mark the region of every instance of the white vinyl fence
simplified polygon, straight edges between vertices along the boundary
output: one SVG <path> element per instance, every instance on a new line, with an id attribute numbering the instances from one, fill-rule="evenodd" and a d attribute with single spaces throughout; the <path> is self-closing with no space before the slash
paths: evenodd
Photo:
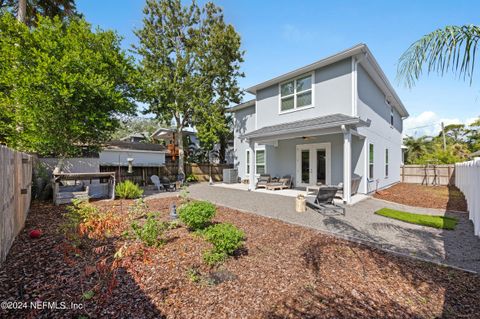
<path id="1" fill-rule="evenodd" d="M 455 184 L 463 193 L 467 201 L 469 215 L 469 219 L 473 221 L 475 235 L 480 236 L 480 158 L 477 158 L 471 161 L 455 164 Z"/>

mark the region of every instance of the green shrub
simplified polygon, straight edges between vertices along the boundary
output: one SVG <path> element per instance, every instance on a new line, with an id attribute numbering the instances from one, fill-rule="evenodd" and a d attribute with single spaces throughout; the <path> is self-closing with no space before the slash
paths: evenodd
<path id="1" fill-rule="evenodd" d="M 213 250 L 218 253 L 223 253 L 228 255 L 232 255 L 236 250 L 242 247 L 245 235 L 244 232 L 239 229 L 233 225 L 228 223 L 219 224 L 213 225 L 207 228 L 203 233 L 204 236 L 207 241 L 213 244 L 214 248 Z"/>
<path id="2" fill-rule="evenodd" d="M 143 226 L 140 226 L 134 222 L 131 226 L 137 239 L 139 239 L 144 242 L 147 246 L 156 247 L 160 246 L 164 243 L 164 239 L 162 237 L 164 232 L 168 227 L 168 223 L 164 223 L 157 221 L 153 215 L 149 215 L 146 221 Z"/>
<path id="3" fill-rule="evenodd" d="M 225 223 L 223 224 L 219 224 L 213 225 L 204 230 L 202 233 L 206 240 L 214 245 L 213 249 L 204 252 L 203 257 L 204 261 L 209 265 L 214 265 L 224 261 L 238 249 L 243 246 L 244 236 L 245 238 L 244 232 L 237 228 L 231 224 Z"/>
<path id="4" fill-rule="evenodd" d="M 193 174 L 189 174 L 186 179 L 187 182 L 198 182 L 198 178 Z"/>
<path id="5" fill-rule="evenodd" d="M 139 198 L 143 194 L 143 190 L 136 184 L 128 180 L 125 181 L 120 183 L 116 185 L 115 189 L 116 195 L 118 198 L 125 199 L 134 199 Z"/>
<path id="6" fill-rule="evenodd" d="M 191 229 L 196 230 L 205 228 L 211 221 L 214 216 L 216 212 L 216 207 L 212 203 L 205 201 L 194 201 L 181 206 L 178 211 L 180 220 Z"/>
<path id="7" fill-rule="evenodd" d="M 203 257 L 203 261 L 210 266 L 213 266 L 217 264 L 222 263 L 229 257 L 226 253 L 218 252 L 213 249 L 212 250 L 208 250 L 204 252 Z"/>

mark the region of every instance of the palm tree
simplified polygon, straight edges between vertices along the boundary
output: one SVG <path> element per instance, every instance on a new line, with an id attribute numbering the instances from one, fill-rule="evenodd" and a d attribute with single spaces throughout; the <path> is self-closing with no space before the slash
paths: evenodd
<path id="1" fill-rule="evenodd" d="M 429 140 L 428 142 L 429 137 L 423 136 L 416 138 L 412 136 L 406 136 L 403 141 L 403 144 L 407 147 L 406 154 L 406 163 L 409 164 L 415 163 L 419 159 L 426 153 L 427 153 L 431 146 Z"/>
<path id="2" fill-rule="evenodd" d="M 421 75 L 424 68 L 426 68 L 427 73 L 435 73 L 442 75 L 446 72 L 451 71 L 455 73 L 464 80 L 468 78 L 471 85 L 473 77 L 477 47 L 480 39 L 480 27 L 475 25 L 466 25 L 464 26 L 448 26 L 442 29 L 438 29 L 430 33 L 425 35 L 420 39 L 412 44 L 400 57 L 397 73 L 398 80 L 403 81 L 408 87 L 412 87 Z"/>

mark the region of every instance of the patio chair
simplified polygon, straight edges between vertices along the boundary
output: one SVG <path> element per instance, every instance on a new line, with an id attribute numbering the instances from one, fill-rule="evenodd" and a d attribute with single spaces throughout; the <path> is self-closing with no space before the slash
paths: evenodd
<path id="1" fill-rule="evenodd" d="M 171 182 L 170 183 L 170 179 L 166 177 L 162 177 L 160 181 L 162 185 L 166 191 L 175 191 L 176 189 L 176 184 Z"/>
<path id="2" fill-rule="evenodd" d="M 153 184 L 157 187 L 158 191 L 166 190 L 165 189 L 165 188 L 161 183 L 159 177 L 156 175 L 152 175 L 150 178 Z"/>
<path id="3" fill-rule="evenodd" d="M 268 183 L 267 183 L 265 188 L 269 190 L 276 190 L 289 189 L 291 188 L 292 180 L 290 175 L 285 175 L 277 181 L 272 181 Z"/>
<path id="4" fill-rule="evenodd" d="M 320 187 L 316 195 L 317 196 L 306 196 L 306 204 L 313 209 L 323 213 L 331 211 L 336 212 L 340 212 L 345 216 L 345 207 L 335 204 L 334 201 L 335 196 L 339 188 L 335 186 L 323 186 L 325 187 Z"/>
<path id="5" fill-rule="evenodd" d="M 259 188 L 266 188 L 266 186 L 271 180 L 271 176 L 268 174 L 264 174 L 260 175 L 256 184 L 256 189 Z"/>

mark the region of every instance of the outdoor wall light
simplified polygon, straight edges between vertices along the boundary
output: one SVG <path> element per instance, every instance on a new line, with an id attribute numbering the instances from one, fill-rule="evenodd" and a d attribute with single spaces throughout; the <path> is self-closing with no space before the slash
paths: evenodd
<path id="1" fill-rule="evenodd" d="M 134 158 L 127 158 L 128 166 L 128 171 L 126 171 L 130 174 L 133 173 L 133 164 Z"/>

